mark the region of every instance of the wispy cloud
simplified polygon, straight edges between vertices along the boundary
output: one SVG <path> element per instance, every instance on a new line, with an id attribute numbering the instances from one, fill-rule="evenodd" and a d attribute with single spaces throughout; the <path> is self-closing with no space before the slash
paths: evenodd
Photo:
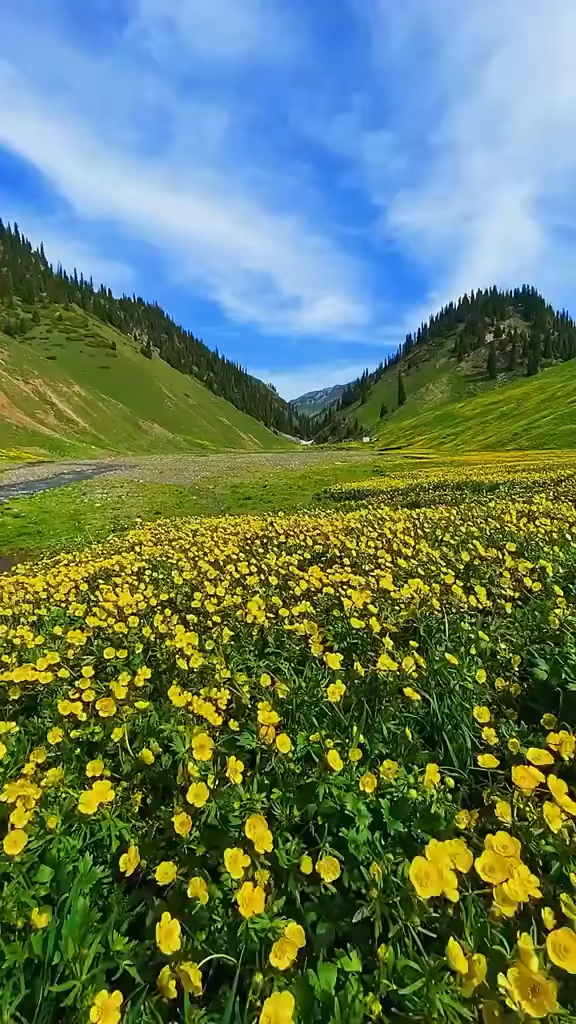
<path id="1" fill-rule="evenodd" d="M 251 57 L 264 62 L 276 61 L 292 50 L 291 36 L 288 31 L 290 23 L 287 11 L 274 0 L 199 0 L 137 0 L 129 31 L 136 38 L 140 38 L 162 62 L 168 55 L 179 60 L 184 46 L 189 51 L 228 61 Z"/>
<path id="2" fill-rule="evenodd" d="M 0 62 L 0 142 L 34 165 L 80 217 L 111 221 L 156 247 L 199 294 L 216 302 L 230 319 L 255 324 L 265 332 L 312 335 L 334 332 L 344 336 L 366 329 L 372 313 L 360 269 L 337 241 L 311 218 L 308 210 L 274 208 L 268 198 L 275 192 L 264 167 L 253 177 L 245 164 L 235 167 L 221 131 L 217 133 L 207 151 L 190 144 L 189 133 L 204 123 L 197 98 L 171 91 L 139 51 L 109 55 L 100 62 L 58 42 L 38 51 L 39 65 L 21 72 L 16 55 Z M 162 7 L 171 31 L 178 34 L 180 52 L 187 52 L 188 34 L 200 23 L 216 22 L 215 11 L 199 1 Z M 258 35 L 264 8 L 254 2 L 242 6 L 242 35 L 248 47 L 249 24 Z M 141 97 L 141 120 L 148 108 L 155 117 L 154 131 L 141 137 L 133 99 Z M 53 68 L 56 53 L 80 83 L 77 96 L 72 82 Z M 136 17 L 151 19 L 160 6 L 142 0 Z M 112 89 L 115 101 L 105 118 L 96 100 L 103 102 Z M 139 86 L 138 61 L 144 61 L 145 73 Z M 52 89 L 43 91 L 42 82 L 49 77 Z M 220 126 L 226 132 L 225 113 Z"/>
<path id="3" fill-rule="evenodd" d="M 357 168 L 383 215 L 380 227 L 416 261 L 427 268 L 431 295 L 447 299 L 479 285 L 516 283 L 529 276 L 554 288 L 557 240 L 553 212 L 559 205 L 573 220 L 576 165 L 576 7 L 568 0 L 471 0 L 465 4 L 451 0 L 408 0 L 400 6 L 378 0 L 366 10 L 372 42 L 374 81 L 384 93 L 393 89 L 395 100 L 384 137 L 358 128 Z M 390 80 L 394 74 L 401 76 L 401 91 Z M 384 164 L 388 173 L 378 174 L 378 164 Z"/>

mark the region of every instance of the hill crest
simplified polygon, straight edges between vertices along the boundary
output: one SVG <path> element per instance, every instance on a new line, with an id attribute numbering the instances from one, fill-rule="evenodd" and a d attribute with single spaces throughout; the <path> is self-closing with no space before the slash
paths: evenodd
<path id="1" fill-rule="evenodd" d="M 395 419 L 409 409 L 412 416 L 436 406 L 465 401 L 495 388 L 503 388 L 522 377 L 536 376 L 553 365 L 573 360 L 576 355 L 576 326 L 566 311 L 556 312 L 533 287 L 526 286 L 501 292 L 496 287 L 467 295 L 443 308 L 407 337 L 397 351 L 372 371 L 367 371 L 346 387 L 339 400 L 317 418 L 317 440 L 333 440 L 358 435 L 367 428 L 374 437 L 387 436 L 393 428 Z"/>

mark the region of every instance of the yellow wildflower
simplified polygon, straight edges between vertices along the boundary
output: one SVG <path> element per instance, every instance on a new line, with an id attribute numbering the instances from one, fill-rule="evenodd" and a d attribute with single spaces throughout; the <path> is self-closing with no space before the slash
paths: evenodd
<path id="1" fill-rule="evenodd" d="M 270 996 L 266 998 L 263 1004 L 258 1024 L 293 1024 L 293 1017 L 295 1006 L 294 996 L 288 991 L 275 992 Z"/>
<path id="2" fill-rule="evenodd" d="M 159 949 L 164 955 L 169 956 L 181 948 L 181 927 L 179 921 L 171 916 L 170 912 L 164 912 L 156 926 L 156 942 Z"/>
<path id="3" fill-rule="evenodd" d="M 141 860 L 138 846 L 132 844 L 125 853 L 120 856 L 119 863 L 119 870 L 127 877 L 131 876 L 139 865 Z"/>
<path id="4" fill-rule="evenodd" d="M 30 917 L 30 921 L 32 925 L 36 930 L 40 930 L 46 927 L 50 923 L 52 915 L 50 908 L 42 908 L 35 907 L 31 912 Z"/>
<path id="5" fill-rule="evenodd" d="M 359 787 L 362 792 L 369 794 L 373 794 L 377 786 L 377 781 L 376 777 L 373 773 L 367 772 L 359 779 Z"/>
<path id="6" fill-rule="evenodd" d="M 241 915 L 247 919 L 259 914 L 263 913 L 265 905 L 265 892 L 263 888 L 247 881 L 241 887 L 236 894 L 236 899 Z"/>
<path id="7" fill-rule="evenodd" d="M 187 961 L 179 963 L 176 969 L 177 973 L 180 980 L 185 991 L 196 996 L 202 996 L 202 976 L 199 966 L 195 962 Z"/>
<path id="8" fill-rule="evenodd" d="M 157 987 L 163 997 L 171 1000 L 177 998 L 177 988 L 176 979 L 169 965 L 165 965 L 158 974 L 156 982 Z"/>
<path id="9" fill-rule="evenodd" d="M 325 883 L 331 883 L 340 878 L 341 870 L 340 864 L 336 858 L 332 856 L 322 856 L 316 863 L 316 870 L 317 872 Z"/>
<path id="10" fill-rule="evenodd" d="M 171 861 L 162 861 L 157 867 L 155 871 L 155 878 L 158 883 L 163 885 L 167 885 L 172 883 L 176 877 L 178 869 L 176 864 Z"/>
<path id="11" fill-rule="evenodd" d="M 326 755 L 326 759 L 329 766 L 335 773 L 341 771 L 344 765 L 340 755 L 336 749 L 330 749 Z"/>
<path id="12" fill-rule="evenodd" d="M 195 783 L 192 783 L 188 788 L 186 796 L 187 801 L 194 806 L 199 808 L 204 806 L 208 801 L 210 794 L 207 785 L 203 782 L 199 782 Z"/>
<path id="13" fill-rule="evenodd" d="M 576 933 L 572 928 L 566 927 L 561 928 L 550 931 L 546 938 L 546 949 L 549 959 L 558 967 L 570 974 L 576 974 Z"/>
<path id="14" fill-rule="evenodd" d="M 173 815 L 172 820 L 174 829 L 178 835 L 184 837 L 190 833 L 192 825 L 192 819 L 188 813 L 183 811 Z"/>
<path id="15" fill-rule="evenodd" d="M 207 904 L 209 897 L 207 884 L 204 878 L 200 876 L 194 876 L 189 879 L 187 890 L 187 897 L 197 899 L 203 905 Z"/>
<path id="16" fill-rule="evenodd" d="M 94 998 L 90 1013 L 90 1021 L 93 1024 L 118 1024 L 121 1018 L 121 1009 L 123 998 L 121 991 L 116 990 L 111 993 L 104 989 L 97 993 Z"/>
<path id="17" fill-rule="evenodd" d="M 487 753 L 485 754 L 481 754 L 477 756 L 477 761 L 479 766 L 486 769 L 493 769 L 498 767 L 500 763 L 499 759 L 492 754 Z"/>
<path id="18" fill-rule="evenodd" d="M 226 870 L 234 879 L 239 879 L 243 877 L 246 868 L 250 865 L 251 861 L 249 855 L 244 852 L 241 848 L 229 848 L 224 851 L 224 862 Z"/>

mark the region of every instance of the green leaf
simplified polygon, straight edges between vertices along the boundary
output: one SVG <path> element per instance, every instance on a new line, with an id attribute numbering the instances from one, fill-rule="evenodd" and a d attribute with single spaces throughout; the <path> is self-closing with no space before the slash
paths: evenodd
<path id="1" fill-rule="evenodd" d="M 339 961 L 339 965 L 346 971 L 349 973 L 362 972 L 362 962 L 356 950 L 352 950 L 350 955 L 342 957 Z"/>
<path id="2" fill-rule="evenodd" d="M 38 883 L 43 884 L 49 883 L 53 878 L 55 873 L 53 869 L 46 865 L 40 865 L 36 874 L 35 879 Z"/>
<path id="3" fill-rule="evenodd" d="M 320 990 L 328 994 L 333 994 L 334 992 L 337 979 L 337 965 L 327 962 L 321 962 L 317 968 L 317 974 Z"/>

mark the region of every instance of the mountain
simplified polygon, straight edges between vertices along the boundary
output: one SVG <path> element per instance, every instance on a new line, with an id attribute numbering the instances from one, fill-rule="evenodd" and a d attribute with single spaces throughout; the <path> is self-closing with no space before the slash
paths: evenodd
<path id="1" fill-rule="evenodd" d="M 506 392 L 511 385 L 533 377 L 538 382 L 544 380 L 554 367 L 570 361 L 576 356 L 576 326 L 566 311 L 556 312 L 533 287 L 526 286 L 505 292 L 494 288 L 474 292 L 444 307 L 413 334 L 409 334 L 397 352 L 347 386 L 338 402 L 317 419 L 319 441 L 366 433 L 391 445 L 400 435 L 400 424 L 410 421 L 418 434 L 419 417 L 441 407 L 445 423 L 456 406 L 495 391 Z M 504 402 L 494 398 L 494 408 L 504 408 Z M 462 445 L 471 447 L 463 436 Z M 488 408 L 480 403 L 473 408 Z"/>
<path id="2" fill-rule="evenodd" d="M 409 402 L 397 413 L 390 417 L 386 426 L 377 436 L 382 447 L 419 447 L 425 449 L 439 449 L 477 451 L 568 449 L 576 447 L 576 359 L 552 366 L 539 376 L 520 377 L 505 387 L 497 387 L 462 401 L 446 402 L 419 407 L 417 402 Z"/>
<path id="3" fill-rule="evenodd" d="M 290 402 L 291 406 L 300 412 L 310 416 L 315 415 L 340 398 L 344 391 L 347 385 L 337 385 L 323 389 L 308 392 Z"/>
<path id="4" fill-rule="evenodd" d="M 113 328 L 147 359 L 157 356 L 174 369 L 202 383 L 206 389 L 273 430 L 292 436 L 308 436 L 309 423 L 270 387 L 215 351 L 173 321 L 157 304 L 147 302 L 138 296 L 116 298 L 104 285 L 97 288 L 74 269 L 73 274 L 68 274 L 59 266 L 55 269 L 48 263 L 42 246 L 36 250 L 16 226 L 5 226 L 0 219 L 0 331 L 15 341 L 25 338 L 47 319 L 51 325 L 58 310 L 64 314 L 75 310 L 98 335 Z"/>
<path id="5" fill-rule="evenodd" d="M 107 453 L 126 453 L 208 451 L 232 449 L 258 450 L 291 447 L 289 442 L 208 389 L 200 381 L 173 368 L 153 350 L 149 358 L 133 339 L 71 303 L 65 308 L 55 303 L 45 301 L 34 306 L 32 317 L 27 308 L 17 302 L 10 305 L 10 316 L 25 322 L 16 336 L 0 331 L 0 455 L 26 450 L 42 456 L 92 457 Z M 5 307 L 0 301 L 0 323 Z"/>

